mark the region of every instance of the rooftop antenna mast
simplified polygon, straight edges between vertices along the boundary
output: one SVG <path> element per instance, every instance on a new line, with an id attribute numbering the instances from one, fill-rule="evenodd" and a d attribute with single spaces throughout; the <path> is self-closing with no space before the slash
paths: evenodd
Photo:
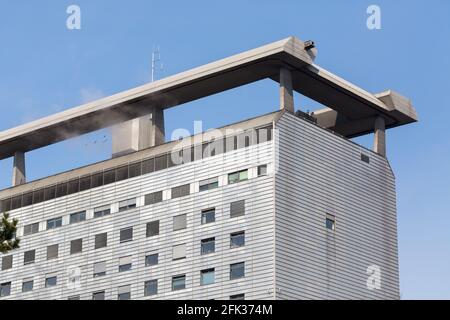
<path id="1" fill-rule="evenodd" d="M 159 70 L 163 71 L 163 65 L 161 61 L 160 50 L 159 46 L 157 46 L 154 50 L 152 54 L 151 73 L 151 82 L 153 82 L 156 80 L 157 66 L 159 63 Z"/>

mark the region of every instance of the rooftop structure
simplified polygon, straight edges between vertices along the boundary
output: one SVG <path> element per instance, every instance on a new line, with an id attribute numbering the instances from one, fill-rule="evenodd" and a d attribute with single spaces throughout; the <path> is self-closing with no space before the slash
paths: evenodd
<path id="1" fill-rule="evenodd" d="M 294 37 L 285 39 L 144 85 L 7 130 L 0 132 L 0 159 L 14 157 L 13 186 L 26 182 L 24 153 L 39 148 L 79 135 L 141 117 L 147 118 L 115 132 L 113 136 L 113 156 L 118 156 L 164 143 L 164 110 L 178 105 L 263 79 L 269 78 L 280 83 L 280 108 L 294 112 L 293 91 L 296 91 L 328 107 L 313 113 L 320 126 L 330 129 L 348 138 L 375 132 L 374 150 L 385 156 L 385 129 L 402 125 L 417 121 L 417 116 L 410 100 L 391 90 L 372 94 L 314 64 L 317 51 L 312 42 L 305 43 Z"/>

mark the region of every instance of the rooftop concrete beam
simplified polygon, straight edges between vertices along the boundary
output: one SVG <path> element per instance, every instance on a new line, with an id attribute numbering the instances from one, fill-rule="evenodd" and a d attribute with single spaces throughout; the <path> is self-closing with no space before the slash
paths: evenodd
<path id="1" fill-rule="evenodd" d="M 291 37 L 211 63 L 129 90 L 34 121 L 0 133 L 0 160 L 13 156 L 16 151 L 26 152 L 76 136 L 103 128 L 148 114 L 154 108 L 168 108 L 263 79 L 270 78 L 279 82 L 279 69 L 286 66 L 292 73 L 293 89 L 345 115 L 349 120 L 354 121 L 373 116 L 381 116 L 385 118 L 387 126 L 396 126 L 415 121 L 412 105 L 389 113 L 390 109 L 381 99 L 385 97 L 380 95 L 380 99 L 321 68 L 313 64 L 317 50 L 305 50 L 304 43 L 294 37 Z M 358 134 L 350 130 L 349 135 Z"/>

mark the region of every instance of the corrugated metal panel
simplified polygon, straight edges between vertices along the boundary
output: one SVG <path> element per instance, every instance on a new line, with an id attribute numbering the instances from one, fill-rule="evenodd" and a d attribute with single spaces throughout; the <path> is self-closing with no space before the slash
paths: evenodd
<path id="1" fill-rule="evenodd" d="M 278 169 L 275 181 L 276 231 L 275 243 L 276 251 L 275 255 L 277 298 L 282 299 L 399 299 L 396 215 L 395 182 L 387 160 L 350 142 L 293 115 L 285 113 L 277 123 L 277 149 Z M 369 290 L 366 284 L 368 277 L 366 270 L 371 264 L 381 267 L 381 290 Z M 327 230 L 326 225 L 327 213 L 335 216 L 335 231 Z M 361 151 L 370 156 L 370 164 L 361 161 Z"/>

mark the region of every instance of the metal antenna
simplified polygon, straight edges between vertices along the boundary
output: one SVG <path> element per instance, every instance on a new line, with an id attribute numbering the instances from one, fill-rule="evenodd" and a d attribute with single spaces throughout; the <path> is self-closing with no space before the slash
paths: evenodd
<path id="1" fill-rule="evenodd" d="M 151 73 L 151 82 L 154 82 L 156 77 L 156 69 L 158 62 L 160 67 L 161 71 L 163 68 L 160 55 L 160 49 L 158 45 L 154 50 L 152 54 Z"/>

